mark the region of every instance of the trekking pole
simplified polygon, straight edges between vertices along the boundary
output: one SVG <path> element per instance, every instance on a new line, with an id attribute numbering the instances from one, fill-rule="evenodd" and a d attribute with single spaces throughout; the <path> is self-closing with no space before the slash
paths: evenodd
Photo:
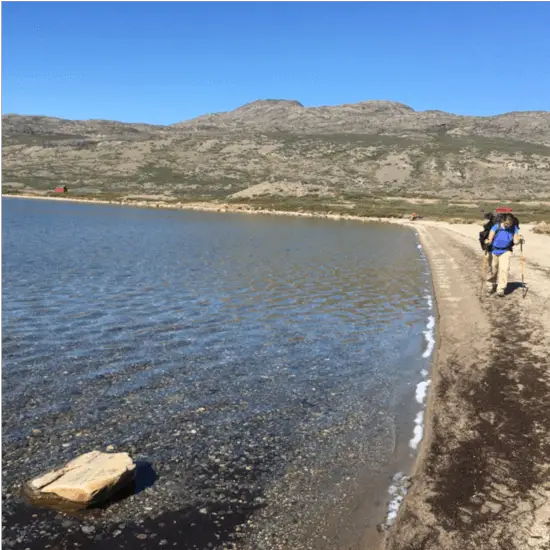
<path id="1" fill-rule="evenodd" d="M 484 294 L 484 289 L 486 281 L 487 261 L 487 255 L 488 253 L 486 248 L 483 256 L 482 271 L 480 300 L 483 300 Z"/>
<path id="2" fill-rule="evenodd" d="M 520 259 L 521 275 L 523 294 L 523 298 L 525 298 L 528 290 L 528 288 L 525 282 L 524 273 L 524 265 L 523 244 L 523 238 L 520 242 L 520 254 L 521 252 Z"/>

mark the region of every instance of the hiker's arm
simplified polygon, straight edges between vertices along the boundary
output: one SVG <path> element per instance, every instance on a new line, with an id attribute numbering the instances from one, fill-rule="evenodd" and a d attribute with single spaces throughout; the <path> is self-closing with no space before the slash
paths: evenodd
<path id="1" fill-rule="evenodd" d="M 495 235 L 495 231 L 493 230 L 491 230 L 487 239 L 486 238 L 486 243 L 489 244 L 491 244 L 493 240 Z"/>
<path id="2" fill-rule="evenodd" d="M 525 240 L 523 236 L 519 234 L 518 234 L 514 236 L 514 245 L 520 244 L 521 243 L 525 243 Z"/>

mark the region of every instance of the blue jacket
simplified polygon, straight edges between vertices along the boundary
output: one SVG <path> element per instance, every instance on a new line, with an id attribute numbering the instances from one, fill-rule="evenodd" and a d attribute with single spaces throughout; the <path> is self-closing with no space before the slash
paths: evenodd
<path id="1" fill-rule="evenodd" d="M 497 256 L 504 254 L 506 251 L 510 250 L 513 243 L 514 235 L 518 234 L 518 228 L 515 226 L 505 229 L 499 224 L 495 224 L 491 230 L 495 232 L 495 236 L 492 242 L 492 253 Z"/>

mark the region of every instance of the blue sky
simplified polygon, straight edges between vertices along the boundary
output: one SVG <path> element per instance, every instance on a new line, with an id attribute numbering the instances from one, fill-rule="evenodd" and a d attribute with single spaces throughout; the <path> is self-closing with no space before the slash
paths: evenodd
<path id="1" fill-rule="evenodd" d="M 54 116 L 76 119 L 100 118 L 136 122 L 169 124 L 206 113 L 229 110 L 256 99 L 274 98 L 295 99 L 307 106 L 330 105 L 373 99 L 385 99 L 403 102 L 418 110 L 439 109 L 462 114 L 489 115 L 515 110 L 550 110 L 550 2 L 377 3 L 363 2 L 194 2 L 3 2 L 2 7 L 2 112 Z"/>

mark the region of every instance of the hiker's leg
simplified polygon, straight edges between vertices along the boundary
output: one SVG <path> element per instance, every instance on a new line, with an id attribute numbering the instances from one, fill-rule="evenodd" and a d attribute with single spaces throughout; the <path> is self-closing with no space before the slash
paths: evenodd
<path id="1" fill-rule="evenodd" d="M 499 264 L 498 270 L 497 287 L 497 292 L 504 292 L 508 284 L 508 278 L 510 266 L 511 252 L 506 250 L 499 258 L 498 264 Z"/>
<path id="2" fill-rule="evenodd" d="M 489 252 L 487 260 L 487 292 L 490 293 L 495 291 L 497 278 L 498 266 L 498 256 L 494 256 L 491 252 L 490 254 Z"/>

